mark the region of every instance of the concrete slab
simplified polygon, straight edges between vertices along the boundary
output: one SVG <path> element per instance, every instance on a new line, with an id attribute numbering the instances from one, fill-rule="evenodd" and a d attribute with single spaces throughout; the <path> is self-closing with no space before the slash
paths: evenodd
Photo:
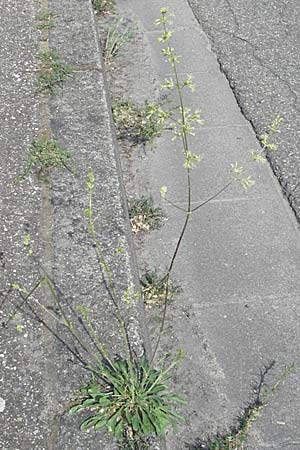
<path id="1" fill-rule="evenodd" d="M 182 50 L 177 54 L 180 58 L 178 68 L 178 73 L 192 73 L 196 72 L 205 73 L 210 73 L 216 66 L 216 60 L 214 55 L 210 50 L 210 46 L 206 36 L 202 32 L 191 34 L 191 28 L 185 27 L 178 29 L 177 37 L 175 34 L 173 41 L 172 39 L 174 49 L 179 48 Z M 153 49 L 152 57 L 161 75 L 168 75 L 170 72 L 170 64 L 166 62 L 164 57 L 161 53 L 161 49 L 165 47 L 158 42 L 158 38 L 161 34 L 161 30 L 157 26 L 157 30 L 148 34 L 148 39 Z M 191 41 L 194 41 L 195 45 L 194 47 L 190 45 Z M 176 20 L 174 27 L 178 26 L 177 21 Z"/>
<path id="2" fill-rule="evenodd" d="M 190 27 L 195 25 L 196 20 L 191 10 L 186 8 L 187 4 L 186 2 L 182 3 L 175 1 L 169 2 L 165 2 L 162 0 L 151 0 L 151 6 L 153 7 L 147 9 L 147 14 L 145 14 L 144 4 L 138 0 L 133 0 L 129 5 L 124 2 L 118 2 L 118 9 L 127 13 L 127 10 L 134 11 L 137 17 L 142 17 L 144 26 L 143 28 L 147 31 L 156 31 L 157 29 L 154 23 L 156 19 L 160 17 L 160 8 L 165 6 L 169 6 L 172 11 L 174 15 L 174 22 L 176 22 L 176 27 Z"/>

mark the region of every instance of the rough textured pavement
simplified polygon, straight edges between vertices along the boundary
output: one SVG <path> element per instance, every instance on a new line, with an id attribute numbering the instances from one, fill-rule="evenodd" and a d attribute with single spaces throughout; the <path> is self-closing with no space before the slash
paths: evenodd
<path id="1" fill-rule="evenodd" d="M 252 124 L 258 135 L 262 133 L 265 127 L 277 113 L 284 118 L 281 129 L 280 150 L 270 155 L 270 160 L 272 167 L 282 186 L 299 220 L 300 220 L 300 125 L 299 116 L 300 106 L 299 102 L 300 82 L 300 54 L 299 50 L 300 40 L 299 28 L 300 18 L 300 4 L 298 0 L 272 0 L 268 1 L 256 0 L 249 1 L 245 0 L 190 0 L 190 4 L 202 28 L 209 36 L 213 50 L 216 54 L 222 70 L 228 79 L 243 113 Z"/>
<path id="2" fill-rule="evenodd" d="M 9 288 L 11 283 L 17 283 L 30 289 L 38 278 L 38 268 L 42 266 L 57 284 L 61 300 L 76 317 L 76 305 L 87 306 L 93 313 L 93 319 L 99 335 L 114 354 L 122 352 L 111 304 L 87 230 L 84 212 L 88 201 L 86 183 L 88 171 L 93 170 L 96 181 L 94 208 L 96 229 L 117 283 L 117 289 L 122 296 L 129 284 L 136 281 L 126 208 L 112 128 L 104 77 L 90 0 L 42 1 L 42 8 L 48 8 L 55 16 L 55 27 L 46 40 L 36 28 L 38 15 L 41 8 L 36 0 L 19 1 L 1 1 L 0 12 L 2 23 L 0 45 L 1 62 L 5 61 L 1 76 L 1 202 L 0 249 L 1 259 L 0 300 L 2 323 L 20 300 Z M 36 305 L 32 311 L 26 308 L 15 317 L 6 328 L 0 328 L 0 421 L 1 425 L 0 450 L 111 450 L 117 448 L 107 434 L 79 432 L 79 424 L 83 418 L 68 415 L 67 411 L 75 392 L 87 377 L 79 362 L 67 348 L 75 349 L 74 342 L 60 324 L 46 316 L 47 322 L 61 340 L 45 329 L 35 317 L 34 311 L 43 317 L 41 309 Z M 27 147 L 43 132 L 52 132 L 59 143 L 72 152 L 75 175 L 66 172 L 54 173 L 48 186 L 33 176 L 16 183 L 26 158 Z M 36 56 L 41 48 L 55 50 L 65 62 L 73 66 L 75 70 L 74 77 L 67 80 L 62 91 L 49 100 L 36 94 L 38 62 Z M 138 304 L 133 303 L 125 308 L 129 334 L 137 352 L 141 352 L 143 333 L 140 318 L 141 312 Z M 34 297 L 56 314 L 49 294 L 45 289 Z M 35 258 L 28 258 L 22 244 L 27 233 L 31 235 Z M 122 246 L 125 253 L 116 253 L 115 248 Z"/>
<path id="3" fill-rule="evenodd" d="M 300 260 L 299 234 L 293 217 L 278 188 L 277 183 L 267 166 L 252 166 L 247 150 L 258 145 L 252 129 L 242 115 L 206 38 L 184 0 L 174 0 L 172 4 L 178 33 L 174 44 L 183 58 L 179 73 L 192 72 L 199 90 L 188 98 L 193 106 L 201 107 L 205 125 L 192 141 L 204 156 L 200 169 L 194 173 L 194 197 L 198 202 L 223 184 L 229 164 L 237 160 L 256 178 L 256 185 L 248 194 L 235 187 L 194 216 L 176 267 L 176 278 L 184 290 L 170 310 L 165 344 L 174 349 L 183 347 L 187 354 L 176 375 L 175 388 L 187 397 L 186 420 L 177 436 L 167 434 L 168 448 L 174 450 L 190 448 L 196 440 L 231 426 L 247 402 L 261 367 L 272 359 L 278 360 L 277 374 L 284 364 L 298 361 L 300 348 L 299 321 L 300 316 L 298 271 Z M 1 311 L 5 318 L 17 297 L 8 291 L 11 281 L 31 286 L 36 278 L 37 262 L 26 257 L 22 243 L 26 234 L 31 234 L 37 259 L 50 272 L 60 289 L 63 300 L 73 306 L 84 303 L 94 311 L 99 331 L 114 351 L 118 346 L 112 320 L 107 317 L 109 311 L 107 293 L 97 273 L 97 265 L 85 231 L 83 212 L 86 197 L 85 176 L 91 168 L 96 176 L 95 210 L 98 217 L 97 228 L 119 280 L 121 291 L 136 276 L 130 262 L 131 249 L 127 231 L 127 218 L 112 137 L 101 62 L 99 58 L 91 7 L 89 0 L 49 0 L 49 8 L 57 13 L 56 28 L 50 31 L 49 46 L 77 69 L 75 78 L 69 80 L 56 98 L 44 103 L 35 95 L 37 62 L 34 57 L 40 48 L 40 36 L 34 27 L 39 10 L 37 1 L 2 2 L 0 8 L 2 22 L 0 51 L 2 61 L 6 61 L 2 75 L 1 88 L 1 218 Z M 0 394 L 1 450 L 112 450 L 116 447 L 104 436 L 94 433 L 85 434 L 78 431 L 79 418 L 66 415 L 68 403 L 85 376 L 79 364 L 60 342 L 37 322 L 29 311 L 17 315 L 9 328 L 0 330 L 1 385 Z M 298 405 L 300 400 L 299 377 L 293 374 L 281 387 L 252 429 L 246 450 L 296 450 L 300 445 Z M 72 150 L 77 174 L 74 178 L 68 173 L 54 174 L 51 189 L 37 183 L 34 176 L 14 185 L 15 178 L 21 169 L 29 143 L 49 126 L 61 143 Z M 146 186 L 155 195 L 163 183 L 180 203 L 184 201 L 184 184 L 180 152 L 174 152 L 174 144 L 165 136 L 157 141 L 158 150 L 140 162 L 141 173 L 137 189 Z M 153 24 L 163 3 L 157 0 L 128 0 L 119 4 L 138 19 L 151 47 L 155 75 L 159 81 L 168 70 L 159 54 L 158 33 Z M 164 228 L 150 236 L 139 257 L 163 267 L 171 253 L 183 218 L 169 209 L 169 220 Z M 125 249 L 122 273 L 113 250 L 122 239 Z M 134 337 L 140 311 L 128 311 Z M 53 328 L 72 346 L 72 342 L 54 322 Z M 36 298 L 49 304 L 50 300 L 46 292 Z"/>
<path id="4" fill-rule="evenodd" d="M 203 161 L 193 175 L 193 197 L 195 204 L 206 199 L 224 185 L 230 163 L 238 161 L 257 182 L 248 193 L 236 185 L 193 216 L 175 267 L 175 278 L 182 288 L 182 292 L 170 307 L 165 339 L 165 345 L 173 349 L 184 348 L 186 357 L 179 367 L 175 379 L 175 390 L 188 398 L 188 404 L 183 412 L 186 418 L 178 436 L 168 432 L 167 439 L 168 448 L 175 450 L 191 449 L 200 450 L 205 438 L 232 427 L 253 395 L 253 386 L 258 382 L 260 370 L 273 359 L 278 363 L 267 379 L 270 384 L 286 364 L 299 363 L 300 342 L 299 321 L 300 314 L 299 293 L 300 241 L 296 220 L 280 189 L 277 181 L 268 165 L 254 165 L 248 151 L 260 147 L 251 126 L 242 114 L 226 78 L 222 73 L 207 38 L 184 0 L 173 0 L 170 9 L 175 13 L 173 45 L 182 57 L 179 69 L 182 78 L 191 73 L 198 88 L 194 93 L 185 95 L 191 107 L 201 109 L 205 124 L 191 141 L 194 150 L 203 155 Z M 300 448 L 299 413 L 300 398 L 299 373 L 287 379 L 253 426 L 246 446 L 247 450 L 295 450 Z M 182 168 L 183 161 L 180 149 L 166 134 L 157 140 L 155 152 L 147 152 L 143 158 L 133 158 L 132 179 L 131 187 L 140 195 L 148 192 L 159 202 L 159 187 L 166 184 L 173 201 L 185 205 L 185 179 Z M 154 74 L 159 84 L 171 69 L 163 61 L 157 39 L 160 33 L 153 24 L 164 1 L 130 0 L 118 3 L 124 17 L 128 14 L 138 22 L 151 49 Z M 146 237 L 138 255 L 141 267 L 165 269 L 173 250 L 184 219 L 178 210 L 167 208 L 169 219 L 162 229 Z M 150 327 L 158 326 L 151 318 Z"/>

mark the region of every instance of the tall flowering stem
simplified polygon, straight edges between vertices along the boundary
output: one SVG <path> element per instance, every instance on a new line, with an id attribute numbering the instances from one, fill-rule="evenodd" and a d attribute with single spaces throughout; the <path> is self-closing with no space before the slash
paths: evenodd
<path id="1" fill-rule="evenodd" d="M 180 248 L 192 214 L 203 206 L 216 198 L 231 186 L 237 180 L 246 189 L 253 185 L 254 181 L 249 177 L 243 177 L 244 169 L 237 164 L 231 164 L 229 181 L 219 190 L 210 197 L 196 206 L 192 208 L 192 196 L 191 171 L 196 168 L 201 159 L 200 155 L 193 152 L 190 147 L 189 140 L 190 135 L 194 136 L 195 127 L 203 125 L 199 110 L 193 111 L 184 105 L 183 90 L 188 89 L 194 91 L 195 88 L 192 76 L 188 75 L 184 80 L 180 80 L 178 69 L 178 64 L 180 64 L 180 57 L 172 46 L 171 41 L 174 32 L 170 27 L 172 15 L 169 14 L 167 6 L 160 9 L 161 17 L 154 22 L 162 28 L 162 33 L 158 40 L 164 45 L 161 52 L 171 66 L 173 74 L 162 83 L 161 89 L 167 91 L 175 91 L 178 99 L 178 105 L 174 110 L 179 112 L 179 117 L 175 119 L 173 113 L 164 115 L 164 120 L 170 120 L 173 136 L 172 140 L 180 140 L 181 144 L 184 161 L 183 165 L 186 172 L 186 206 L 183 208 L 167 197 L 167 189 L 164 185 L 161 189 L 161 197 L 168 203 L 174 207 L 184 212 L 185 216 L 184 222 L 172 257 L 166 273 L 162 281 L 166 287 L 165 291 L 163 313 L 157 339 L 152 356 L 153 361 L 159 347 L 165 324 L 169 294 L 170 277 Z"/>

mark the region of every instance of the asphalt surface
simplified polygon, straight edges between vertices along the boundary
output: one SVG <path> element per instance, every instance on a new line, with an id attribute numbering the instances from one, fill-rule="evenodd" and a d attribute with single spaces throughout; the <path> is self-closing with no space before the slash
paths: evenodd
<path id="1" fill-rule="evenodd" d="M 299 114 L 300 108 L 299 98 L 300 88 L 300 33 L 299 29 L 300 17 L 300 1 L 294 0 L 188 0 L 198 21 L 211 40 L 212 48 L 216 54 L 222 70 L 228 79 L 243 113 L 252 124 L 258 136 L 277 114 L 283 117 L 278 152 L 269 155 L 271 165 L 284 190 L 299 221 L 300 217 L 300 118 Z"/>

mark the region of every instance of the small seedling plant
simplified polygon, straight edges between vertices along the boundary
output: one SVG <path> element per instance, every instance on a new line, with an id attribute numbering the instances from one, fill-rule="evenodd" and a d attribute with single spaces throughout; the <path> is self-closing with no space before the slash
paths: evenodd
<path id="1" fill-rule="evenodd" d="M 58 88 L 62 88 L 65 81 L 69 78 L 73 76 L 73 71 L 72 67 L 68 65 L 61 61 L 57 53 L 53 51 L 45 51 L 39 53 L 37 57 L 40 61 L 40 72 L 38 76 L 38 92 L 52 94 L 56 92 Z"/>
<path id="2" fill-rule="evenodd" d="M 27 159 L 22 173 L 20 178 L 23 178 L 31 174 L 36 174 L 41 179 L 47 179 L 53 169 L 73 171 L 71 168 L 71 152 L 61 147 L 57 140 L 45 138 L 41 138 L 32 142 L 32 143 L 28 150 Z"/>
<path id="3" fill-rule="evenodd" d="M 136 233 L 143 231 L 146 232 L 155 230 L 160 228 L 166 219 L 166 214 L 160 206 L 156 206 L 152 197 L 143 196 L 139 198 L 133 198 L 129 200 L 129 216 L 133 232 Z"/>

